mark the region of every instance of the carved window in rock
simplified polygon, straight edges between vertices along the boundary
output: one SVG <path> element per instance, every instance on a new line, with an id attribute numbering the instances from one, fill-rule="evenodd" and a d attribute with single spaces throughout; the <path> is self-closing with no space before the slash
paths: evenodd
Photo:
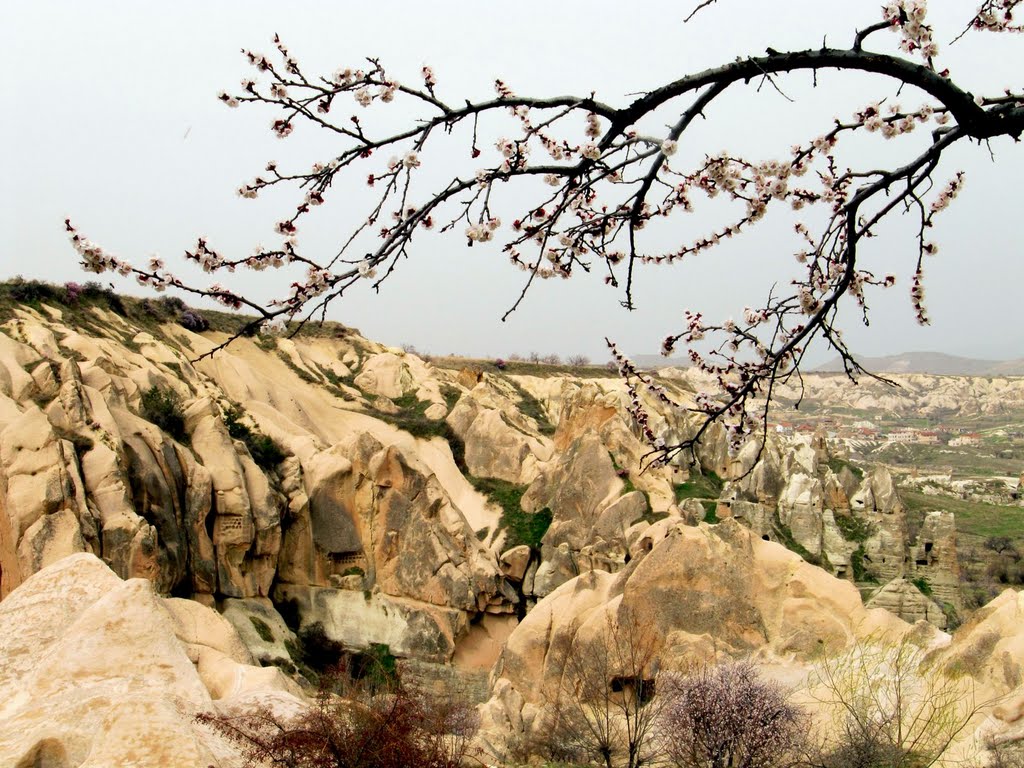
<path id="1" fill-rule="evenodd" d="M 366 565 L 366 557 L 363 551 L 342 552 L 334 552 L 328 553 L 327 557 L 329 562 L 329 571 L 330 575 L 341 575 L 347 570 L 357 567 L 364 570 Z"/>

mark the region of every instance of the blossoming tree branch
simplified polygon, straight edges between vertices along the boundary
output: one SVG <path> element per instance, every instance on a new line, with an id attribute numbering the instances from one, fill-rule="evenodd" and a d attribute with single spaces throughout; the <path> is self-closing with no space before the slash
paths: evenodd
<path id="1" fill-rule="evenodd" d="M 815 47 L 735 60 L 670 82 L 618 106 L 589 95 L 541 98 L 523 95 L 496 79 L 494 98 L 473 102 L 445 96 L 431 67 L 424 66 L 415 83 L 398 82 L 378 59 L 325 76 L 308 73 L 278 37 L 274 56 L 243 51 L 255 71 L 236 94 L 219 95 L 228 107 L 259 103 L 277 109 L 271 128 L 282 139 L 303 122 L 328 132 L 338 141 L 335 153 L 310 167 L 286 169 L 273 163 L 237 191 L 249 199 L 272 187 L 295 187 L 300 201 L 274 225 L 281 243 L 235 258 L 218 252 L 204 237 L 184 256 L 211 274 L 296 267 L 301 274 L 280 297 L 263 305 L 220 283 L 198 286 L 177 278 L 159 258 L 139 265 L 113 256 L 65 222 L 86 271 L 114 271 L 160 291 L 173 287 L 256 313 L 245 332 L 282 330 L 325 315 L 327 307 L 362 282 L 376 289 L 413 253 L 419 231 L 435 228 L 460 234 L 468 244 L 497 240 L 525 280 L 512 312 L 535 281 L 601 270 L 607 283 L 621 290 L 623 306 L 634 308 L 634 274 L 643 265 L 674 264 L 746 233 L 775 209 L 807 210 L 807 223 L 797 223 L 799 276 L 783 289 L 774 288 L 763 306 L 745 309 L 739 321 L 716 322 L 686 310 L 684 326 L 661 343 L 665 355 L 686 344 L 691 362 L 718 384 L 686 405 L 677 402 L 608 342 L 631 393 L 635 421 L 660 462 L 694 446 L 714 423 L 724 424 L 733 450 L 767 429 L 767 407 L 776 384 L 797 377 L 809 341 L 820 337 L 839 352 L 850 378 L 865 372 L 845 344 L 836 320 L 841 301 L 858 305 L 866 321 L 868 289 L 893 285 L 896 276 L 875 274 L 858 264 L 858 249 L 891 213 L 912 214 L 916 232 L 916 252 L 909 254 L 910 298 L 919 324 L 928 322 L 923 288 L 927 257 L 938 250 L 930 232 L 936 218 L 952 202 L 965 181 L 962 171 L 939 171 L 944 152 L 958 143 L 1019 136 L 1024 128 L 1024 94 L 1010 89 L 978 94 L 965 91 L 941 64 L 936 30 L 929 24 L 925 0 L 889 0 L 878 17 L 852 33 L 848 47 Z M 861 72 L 908 103 L 886 98 L 860 105 L 767 161 L 725 152 L 703 155 L 697 163 L 678 163 L 696 120 L 713 120 L 715 102 L 732 89 L 754 84 L 784 92 L 787 77 L 826 70 Z M 325 254 L 306 251 L 297 235 L 305 217 L 328 203 L 344 178 L 356 176 L 365 184 L 364 207 L 336 248 Z M 664 219 L 695 214 L 712 197 L 727 202 L 732 218 L 666 250 L 653 248 L 647 233 Z M 427 189 L 420 168 L 444 133 L 465 137 L 464 153 L 474 169 Z M 984 0 L 948 37 L 1022 31 L 1013 16 L 1021 0 Z M 861 166 L 843 164 L 839 150 L 853 135 L 868 134 L 897 143 L 913 131 L 930 135 L 927 141 L 908 142 L 899 162 L 879 164 L 877 158 L 863 157 Z M 668 446 L 650 427 L 644 403 L 650 397 L 700 415 L 699 424 L 684 441 Z M 401 130 L 378 133 L 367 117 L 400 98 L 418 106 L 422 116 Z M 517 184 L 533 197 L 514 219 L 502 221 L 495 211 Z M 900 46 L 894 53 L 877 52 L 877 35 L 895 32 Z M 645 127 L 667 114 L 669 127 L 656 133 Z M 503 137 L 488 125 L 514 126 Z"/>

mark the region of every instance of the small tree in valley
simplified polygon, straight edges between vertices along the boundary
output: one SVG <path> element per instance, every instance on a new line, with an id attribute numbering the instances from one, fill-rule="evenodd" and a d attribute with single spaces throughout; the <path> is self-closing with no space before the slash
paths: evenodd
<path id="1" fill-rule="evenodd" d="M 808 718 L 799 707 L 789 702 L 779 686 L 761 679 L 754 665 L 748 661 L 701 668 L 687 675 L 663 675 L 659 680 L 659 696 L 667 697 L 661 712 L 660 737 L 667 762 L 678 768 L 781 768 L 803 764 Z"/>

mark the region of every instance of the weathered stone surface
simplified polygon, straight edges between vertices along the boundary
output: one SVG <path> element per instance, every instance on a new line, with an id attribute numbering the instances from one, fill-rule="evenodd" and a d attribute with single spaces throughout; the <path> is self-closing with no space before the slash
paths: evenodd
<path id="1" fill-rule="evenodd" d="M 0 636 L 0 760 L 4 765 L 167 766 L 174 768 L 203 768 L 217 761 L 206 736 L 192 721 L 195 713 L 212 708 L 214 699 L 244 694 L 258 698 L 261 692 L 290 696 L 291 685 L 276 672 L 246 665 L 244 647 L 215 612 L 196 603 L 173 601 L 172 607 L 155 595 L 151 582 L 137 578 L 123 582 L 93 555 L 77 553 L 31 576 L 0 604 L 0 621 L 6 629 Z"/>
<path id="2" fill-rule="evenodd" d="M 886 611 L 866 611 L 854 586 L 834 578 L 776 544 L 759 539 L 732 519 L 713 526 L 685 527 L 678 519 L 660 521 L 647 528 L 628 568 L 617 574 L 590 571 L 560 586 L 532 610 L 511 635 L 493 673 L 492 698 L 482 709 L 486 743 L 500 755 L 502 739 L 526 733 L 539 724 L 546 697 L 553 693 L 564 673 L 564 653 L 573 636 L 591 637 L 627 613 L 651 633 L 662 670 L 695 659 L 711 660 L 756 654 L 761 658 L 809 660 L 823 649 L 842 649 L 854 638 L 882 630 L 903 631 L 908 627 Z"/>
<path id="3" fill-rule="evenodd" d="M 416 387 L 412 373 L 403 356 L 385 352 L 367 357 L 355 379 L 356 386 L 364 392 L 392 399 L 399 398 L 406 394 L 415 391 Z"/>
<path id="4" fill-rule="evenodd" d="M 378 593 L 365 593 L 327 588 L 280 585 L 275 589 L 274 600 L 278 603 L 293 603 L 301 620 L 300 629 L 319 623 L 328 637 L 352 648 L 363 649 L 374 643 L 386 644 L 393 654 L 440 662 L 450 661 L 455 649 L 456 638 L 468 630 L 468 621 L 465 612 L 401 599 Z"/>
<path id="5" fill-rule="evenodd" d="M 525 545 L 520 545 L 503 552 L 500 558 L 499 562 L 503 575 L 512 580 L 520 583 L 524 577 L 531 558 L 531 550 L 529 546 Z"/>
<path id="6" fill-rule="evenodd" d="M 897 578 L 890 581 L 875 593 L 867 603 L 868 607 L 885 609 L 911 624 L 924 620 L 942 630 L 946 629 L 947 619 L 940 606 L 921 592 L 913 583 L 901 578 Z"/>
<path id="7" fill-rule="evenodd" d="M 552 454 L 552 447 L 549 441 L 541 435 L 535 422 L 518 410 L 519 395 L 508 384 L 485 376 L 477 386 L 460 398 L 447 417 L 447 422 L 464 444 L 464 459 L 469 473 L 478 477 L 491 477 L 518 484 L 527 484 L 536 477 L 541 463 L 549 460 Z"/>

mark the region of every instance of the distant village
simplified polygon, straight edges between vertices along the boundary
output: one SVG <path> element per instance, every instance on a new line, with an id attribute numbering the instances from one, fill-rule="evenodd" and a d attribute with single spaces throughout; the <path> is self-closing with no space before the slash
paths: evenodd
<path id="1" fill-rule="evenodd" d="M 770 429 L 781 435 L 805 434 L 810 435 L 821 433 L 831 442 L 847 444 L 869 442 L 895 444 L 946 445 L 950 447 L 981 446 L 983 436 L 962 426 L 939 426 L 928 429 L 921 429 L 905 426 L 882 427 L 870 421 L 863 420 L 848 424 L 841 423 L 838 419 L 825 418 L 813 423 L 793 423 L 782 421 L 768 425 Z M 1011 437 L 1024 436 L 1013 433 Z"/>

